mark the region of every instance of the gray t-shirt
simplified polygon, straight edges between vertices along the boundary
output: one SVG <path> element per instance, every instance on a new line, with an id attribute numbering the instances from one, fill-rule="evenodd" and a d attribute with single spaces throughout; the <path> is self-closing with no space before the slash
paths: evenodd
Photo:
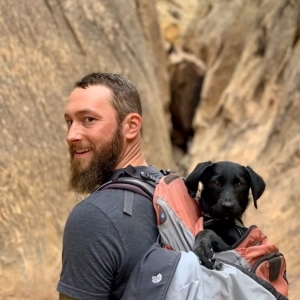
<path id="1" fill-rule="evenodd" d="M 123 213 L 124 205 L 125 191 L 118 189 L 107 189 L 95 192 L 74 207 L 67 220 L 65 227 L 63 239 L 62 270 L 60 280 L 57 287 L 57 292 L 82 300 L 112 300 L 121 298 L 130 275 L 137 262 L 157 239 L 158 234 L 155 214 L 152 203 L 149 199 L 134 193 L 132 216 Z M 135 167 L 140 171 L 155 173 L 159 172 L 153 167 Z"/>

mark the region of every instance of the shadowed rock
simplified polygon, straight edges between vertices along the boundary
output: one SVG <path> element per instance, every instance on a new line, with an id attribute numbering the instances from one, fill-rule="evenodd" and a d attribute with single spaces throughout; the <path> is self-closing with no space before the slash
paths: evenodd
<path id="1" fill-rule="evenodd" d="M 143 132 L 147 161 L 161 168 L 166 168 L 172 166 L 171 148 L 163 108 L 169 100 L 168 88 L 168 80 L 154 3 L 145 1 L 75 1 L 57 1 L 49 0 L 39 3 L 32 1 L 16 1 L 9 0 L 0 3 L 0 21 L 1 41 L 0 54 L 1 62 L 0 85 L 0 117 L 2 128 L 0 135 L 1 142 L 0 175 L 1 200 L 0 205 L 0 261 L 1 267 L 0 300 L 33 299 L 57 299 L 55 290 L 61 267 L 61 243 L 62 233 L 66 218 L 70 210 L 79 199 L 67 190 L 69 157 L 65 141 L 66 129 L 63 119 L 64 106 L 75 81 L 88 73 L 96 71 L 118 73 L 127 77 L 136 84 L 143 102 L 145 127 Z"/>
<path id="2" fill-rule="evenodd" d="M 176 24 L 178 34 L 173 42 L 184 50 L 204 61 L 207 67 L 201 91 L 200 102 L 193 122 L 194 136 L 189 154 L 190 163 L 187 167 L 192 170 L 197 162 L 209 160 L 232 160 L 252 167 L 263 176 L 267 184 L 266 192 L 258 202 L 258 211 L 250 206 L 247 216 L 247 224 L 258 224 L 271 240 L 276 243 L 287 258 L 287 269 L 290 286 L 290 299 L 298 299 L 300 287 L 300 259 L 295 250 L 300 246 L 298 235 L 300 224 L 298 216 L 300 187 L 297 183 L 300 170 L 300 104 L 299 100 L 300 56 L 300 2 L 291 0 L 239 1 L 187 0 L 184 6 L 180 6 L 180 0 L 169 1 L 159 0 L 161 28 L 169 28 L 170 24 Z M 175 19 L 168 11 L 175 9 L 182 19 Z M 193 90 L 192 79 L 190 86 L 185 86 L 186 90 Z M 193 78 L 186 76 L 185 83 Z M 171 83 L 178 77 L 171 77 Z"/>

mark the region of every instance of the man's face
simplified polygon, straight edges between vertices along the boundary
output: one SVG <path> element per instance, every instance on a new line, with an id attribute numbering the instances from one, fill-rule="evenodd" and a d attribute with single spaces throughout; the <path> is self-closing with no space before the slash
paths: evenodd
<path id="1" fill-rule="evenodd" d="M 91 86 L 85 89 L 77 88 L 73 91 L 70 97 L 66 108 L 65 117 L 68 127 L 68 133 L 66 139 L 69 147 L 71 162 L 71 173 L 70 184 L 73 189 L 80 193 L 90 193 L 99 185 L 109 177 L 117 164 L 123 149 L 124 138 L 122 132 L 122 127 L 117 121 L 116 112 L 110 101 L 112 95 L 110 90 L 106 86 Z"/>

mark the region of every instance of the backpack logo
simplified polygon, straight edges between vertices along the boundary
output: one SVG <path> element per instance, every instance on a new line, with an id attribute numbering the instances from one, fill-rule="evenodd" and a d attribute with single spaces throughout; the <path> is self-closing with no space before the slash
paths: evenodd
<path id="1" fill-rule="evenodd" d="M 162 279 L 162 275 L 160 273 L 156 276 L 152 276 L 152 282 L 155 283 L 159 283 Z"/>

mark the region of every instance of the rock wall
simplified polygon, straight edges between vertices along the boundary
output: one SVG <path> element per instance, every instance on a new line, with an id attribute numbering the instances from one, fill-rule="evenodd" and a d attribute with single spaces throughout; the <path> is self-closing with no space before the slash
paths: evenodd
<path id="1" fill-rule="evenodd" d="M 63 119 L 64 105 L 75 81 L 91 71 L 122 73 L 136 84 L 142 96 L 145 124 L 143 138 L 148 162 L 161 168 L 174 167 L 169 139 L 169 121 L 173 120 L 178 126 L 172 132 L 173 141 L 182 149 L 178 157 L 185 166 L 183 170 L 191 170 L 198 161 L 213 160 L 233 160 L 252 167 L 263 176 L 267 184 L 267 190 L 259 201 L 257 212 L 251 206 L 246 216 L 246 224 L 257 223 L 276 244 L 287 258 L 290 287 L 290 299 L 295 299 L 299 290 L 300 262 L 298 255 L 300 222 L 297 214 L 300 204 L 298 179 L 300 158 L 299 124 L 300 24 L 300 2 L 295 0 L 266 0 L 262 1 L 230 0 L 193 0 L 179 1 L 155 0 L 159 14 L 159 29 L 154 2 L 145 0 L 129 0 L 125 2 L 112 0 L 91 1 L 68 0 L 22 1 L 5 0 L 0 3 L 0 64 L 0 117 L 2 128 L 0 135 L 0 196 L 0 300 L 57 299 L 55 288 L 60 271 L 61 239 L 66 218 L 70 210 L 79 199 L 67 190 L 68 172 L 68 151 L 64 141 L 66 129 Z M 172 116 L 168 113 L 170 96 Z M 169 61 L 165 59 L 165 52 L 169 53 Z M 164 38 L 162 45 L 160 28 Z M 167 62 L 170 80 L 166 67 Z"/>
<path id="2" fill-rule="evenodd" d="M 0 81 L 0 117 L 2 129 L 0 133 L 0 190 L 1 194 L 0 211 L 0 300 L 57 299 L 56 285 L 61 267 L 61 243 L 62 233 L 66 218 L 70 210 L 79 199 L 67 190 L 69 157 L 65 141 L 66 127 L 63 120 L 64 106 L 75 81 L 88 73 L 96 71 L 120 73 L 126 76 L 136 84 L 143 100 L 145 126 L 144 133 L 145 153 L 149 163 L 166 168 L 172 164 L 171 148 L 163 108 L 168 101 L 168 76 L 164 66 L 165 60 L 154 3 L 140 0 L 117 1 L 69 0 L 21 1 L 5 0 L 0 2 L 0 62 L 1 66 Z"/>
<path id="3" fill-rule="evenodd" d="M 216 1 L 209 0 L 191 1 L 185 6 L 180 5 L 180 1 L 156 1 L 159 8 L 161 27 L 164 34 L 166 50 L 173 44 L 206 64 L 206 70 L 202 87 L 199 97 L 199 104 L 193 121 L 194 137 L 187 154 L 189 158 L 188 171 L 200 161 L 213 160 L 211 161 L 231 160 L 250 166 L 265 178 L 267 190 L 258 202 L 258 211 L 250 207 L 246 216 L 246 224 L 258 224 L 272 241 L 276 243 L 287 258 L 288 269 L 288 277 L 290 284 L 290 299 L 298 299 L 300 287 L 300 259 L 295 250 L 300 247 L 299 233 L 300 221 L 297 215 L 300 207 L 300 185 L 296 183 L 300 170 L 300 90 L 299 86 L 300 72 L 300 1 L 269 0 L 259 1 L 222 0 Z M 177 26 L 177 34 L 171 37 L 167 29 Z M 176 78 L 185 74 L 177 66 Z M 190 100 L 180 100 L 183 106 Z M 193 9 L 187 12 L 189 4 Z M 171 99 L 172 102 L 179 99 Z"/>

